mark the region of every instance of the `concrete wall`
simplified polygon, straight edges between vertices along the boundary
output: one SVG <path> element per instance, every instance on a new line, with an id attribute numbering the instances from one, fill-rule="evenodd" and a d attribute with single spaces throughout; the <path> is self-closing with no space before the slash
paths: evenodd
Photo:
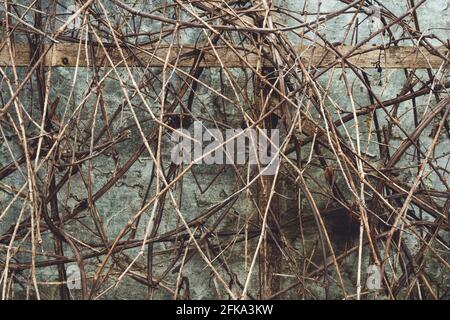
<path id="1" fill-rule="evenodd" d="M 141 208 L 152 173 L 152 161 L 145 152 L 127 173 L 102 197 L 96 202 L 97 213 L 103 221 L 108 240 L 113 240 L 133 215 Z M 191 173 L 186 174 L 183 180 L 182 196 L 179 188 L 173 190 L 175 196 L 180 202 L 180 209 L 186 220 L 195 218 L 236 191 L 237 177 L 232 167 L 197 165 L 194 170 L 196 177 Z M 238 128 L 242 122 L 242 115 L 229 104 L 223 102 L 204 88 L 200 88 L 194 102 L 193 113 L 199 116 L 211 116 Z M 443 39 L 447 39 L 450 26 L 450 0 L 429 0 L 418 12 L 423 33 L 435 33 Z M 189 281 L 190 297 L 196 299 L 217 297 L 213 276 L 201 258 L 197 255 L 185 264 L 183 274 Z M 394 97 L 399 93 L 405 81 L 404 70 L 373 70 L 367 70 L 374 90 L 382 101 Z M 242 241 L 233 245 L 224 252 L 228 264 L 240 282 L 244 283 L 256 243 L 253 239 L 246 249 Z M 293 261 L 284 261 L 286 274 L 292 274 L 290 267 L 302 267 L 305 262 L 298 253 L 306 246 L 308 250 L 317 244 L 317 228 L 312 224 L 305 226 L 306 242 L 302 242 L 296 233 L 298 229 L 287 230 Z M 255 209 L 248 192 L 243 192 L 217 231 L 236 230 L 243 226 L 243 221 L 254 213 Z M 54 68 L 51 76 L 50 101 L 59 96 L 62 102 L 67 103 L 74 74 L 73 68 Z M 100 298 L 137 299 L 146 297 L 147 287 L 128 277 L 124 277 L 116 287 L 110 290 Z M 279 5 L 294 11 L 316 12 L 320 1 L 320 12 L 332 11 L 344 6 L 340 1 L 330 0 L 326 1 L 280 0 Z M 347 14 L 332 19 L 324 24 L 320 31 L 329 41 L 349 43 L 349 37 L 345 38 L 346 26 L 354 16 Z M 114 175 L 116 165 L 110 153 L 95 158 L 93 176 L 94 191 L 101 187 Z M 70 194 L 62 190 L 59 200 L 66 208 L 62 214 L 68 214 L 80 200 L 89 196 L 80 174 L 72 177 Z M 93 239 L 87 227 L 93 227 L 91 212 L 86 210 L 79 214 L 80 220 L 65 226 L 65 230 L 83 241 L 97 243 L 100 239 Z M 85 95 L 93 75 L 91 71 L 80 69 L 78 73 L 75 88 L 66 110 L 66 117 Z M 104 82 L 104 99 L 108 112 L 112 112 L 125 100 L 118 81 L 110 78 Z M 351 105 L 345 93 L 343 81 L 338 81 L 341 70 L 335 70 L 329 90 L 329 96 L 346 111 L 351 111 Z M 229 82 L 221 78 L 218 68 L 203 73 L 200 79 L 228 97 L 232 97 L 232 89 Z M 142 144 L 136 128 L 130 130 L 131 138 L 119 144 L 116 150 L 120 165 Z M 344 282 L 350 293 L 354 295 L 356 279 L 356 255 L 349 256 L 343 266 Z M 180 222 L 172 205 L 168 200 L 159 231 L 160 235 L 179 226 Z M 17 144 L 11 136 L 7 144 L 2 137 L 0 141 L 0 168 L 11 161 L 10 151 L 15 154 L 21 153 Z M 356 105 L 362 106 L 370 103 L 366 91 L 349 70 L 345 70 L 351 82 Z M 0 234 L 9 229 L 16 220 L 23 202 L 17 200 L 0 223 Z M 296 190 L 289 181 L 284 181 L 281 187 L 286 198 L 282 206 L 287 211 L 294 206 Z M 400 105 L 398 113 L 405 128 L 414 128 L 410 101 Z M 310 293 L 306 298 L 325 298 L 325 292 L 320 280 L 306 281 L 305 286 Z M 38 279 L 42 282 L 52 282 L 57 280 L 56 267 L 38 268 Z M 131 111 L 125 107 L 114 127 L 118 131 L 134 123 Z M 431 260 L 428 271 L 434 276 L 448 282 L 448 272 L 438 263 Z M 88 130 L 91 123 L 88 117 L 95 101 L 91 98 L 79 115 L 80 124 Z M 407 11 L 406 2 L 380 1 L 397 15 Z M 155 273 L 160 273 L 169 265 L 171 255 L 155 256 Z M 25 178 L 19 171 L 1 182 L 21 188 Z M 170 163 L 170 153 L 173 143 L 166 136 L 163 140 L 163 157 L 166 169 Z M 426 184 L 445 193 L 445 188 L 433 173 L 424 180 Z M 4 210 L 14 195 L 0 188 L 0 211 Z M 57 298 L 57 287 L 53 285 L 42 285 L 42 296 L 48 298 Z M 146 210 L 136 237 L 142 239 L 152 210 Z M 36 93 L 30 85 L 21 99 L 31 105 L 36 102 Z M 427 96 L 417 101 L 417 109 L 420 114 L 427 108 L 428 98 L 433 105 L 434 97 Z M 155 88 L 148 101 L 156 113 L 160 105 L 154 102 L 160 83 L 154 80 Z M 359 29 L 359 41 L 371 34 L 368 22 L 362 22 Z M 443 139 L 435 152 L 442 155 L 449 151 L 450 143 L 449 139 Z M 102 258 L 88 260 L 87 267 L 89 276 L 98 268 Z M 409 183 L 415 178 L 415 171 L 403 170 L 399 179 Z M 337 283 L 332 283 L 329 298 L 342 298 L 342 293 Z M 44 232 L 42 250 L 52 250 L 52 236 Z M 137 261 L 135 272 L 145 277 L 145 256 Z M 155 251 L 174 250 L 174 244 L 169 242 L 155 244 Z M 347 231 L 336 231 L 334 242 L 354 243 L 355 239 L 342 240 Z M 377 144 L 371 143 L 368 148 L 368 153 L 374 161 L 379 157 Z M 231 71 L 236 80 L 242 84 L 246 81 L 244 71 L 236 69 Z M 184 32 L 186 43 L 195 40 L 199 31 Z M 139 252 L 140 247 L 125 251 L 129 261 L 133 260 Z M 154 30 L 160 27 L 148 20 L 143 20 L 144 29 Z M 155 298 L 171 298 L 166 291 L 159 289 L 155 291 Z M 121 274 L 114 273 L 101 289 L 106 289 Z M 251 293 L 257 296 L 257 273 L 251 283 Z M 393 141 L 399 145 L 404 139 L 404 135 L 394 130 L 395 137 Z M 27 252 L 17 255 L 17 261 L 29 261 L 30 256 Z M 431 125 L 421 142 L 425 145 L 430 143 Z M 318 80 L 325 87 L 331 76 L 329 72 Z M 294 290 L 286 294 L 281 298 L 301 298 Z M 15 290 L 18 297 L 25 297 L 25 289 L 17 286 Z M 282 280 L 283 288 L 297 279 L 287 277 Z M 322 172 L 308 172 L 320 181 L 324 179 Z M 370 118 L 362 130 L 362 138 L 367 137 Z M 363 266 L 367 267 L 370 263 L 367 250 L 364 254 Z M 30 274 L 27 270 L 15 275 L 23 280 Z M 445 168 L 449 155 L 441 157 L 438 161 Z M 177 278 L 177 273 L 173 273 L 167 279 L 173 285 Z M 299 39 L 292 32 L 289 36 L 293 43 L 298 43 Z M 413 250 L 418 247 L 412 236 L 409 244 Z M 231 281 L 221 267 L 216 263 L 226 281 Z M 376 37 L 371 43 L 382 44 L 382 37 Z M 417 71 L 417 74 L 427 79 L 427 71 Z M 174 76 L 172 80 L 174 86 L 179 85 L 180 79 Z M 147 117 L 145 112 L 137 110 L 141 120 Z M 380 112 L 381 125 L 387 122 L 385 116 Z M 66 245 L 64 249 L 68 256 L 74 255 Z M 74 297 L 80 297 L 79 291 L 71 290 Z M 164 1 L 150 1 L 149 5 L 157 5 Z M 120 70 L 123 80 L 128 78 L 124 70 Z M 283 219 L 291 219 L 290 213 L 283 214 Z M 3 262 L 5 251 L 1 248 L 0 257 Z M 412 159 L 405 159 L 401 165 L 407 165 Z M 146 133 L 151 129 L 149 125 L 142 128 Z M 227 297 L 226 293 L 220 288 L 221 297 Z M 142 78 L 142 73 L 136 71 L 136 78 Z M 1 94 L 8 95 L 3 84 Z M 23 77 L 26 70 L 20 70 L 19 77 Z M 156 190 L 153 184 L 149 194 L 153 194 Z M 102 123 L 101 115 L 97 115 L 98 124 Z M 362 21 L 366 16 L 360 13 L 359 17 Z M 217 243 L 217 239 L 212 238 L 211 243 Z M 211 187 L 202 192 L 214 180 Z M 215 221 L 211 217 L 207 225 Z M 65 111 L 59 110 L 61 118 Z M 13 134 L 5 132 L 6 138 Z M 303 208 L 308 211 L 306 201 Z M 288 25 L 295 22 L 286 20 Z M 406 41 L 402 45 L 412 45 Z M 88 169 L 82 168 L 85 175 Z M 449 78 L 444 74 L 441 79 Z M 380 293 L 377 298 L 385 297 Z M 39 175 L 44 176 L 45 169 Z M 398 30 L 398 37 L 403 32 Z"/>

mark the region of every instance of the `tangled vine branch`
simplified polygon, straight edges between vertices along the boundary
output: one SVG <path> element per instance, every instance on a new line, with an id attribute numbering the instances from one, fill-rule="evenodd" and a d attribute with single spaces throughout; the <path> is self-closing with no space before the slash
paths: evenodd
<path id="1" fill-rule="evenodd" d="M 210 0 L 164 0 L 6 1 L 2 4 L 0 55 L 1 88 L 0 129 L 0 291 L 3 299 L 25 298 L 90 299 L 118 297 L 160 299 L 218 298 L 247 299 L 301 298 L 368 299 L 449 299 L 450 126 L 449 42 L 438 29 L 421 29 L 430 0 L 403 0 L 396 9 L 390 1 L 339 0 L 331 1 Z M 173 134 L 191 130 L 198 120 L 207 128 L 223 131 L 230 128 L 279 129 L 281 142 L 276 151 L 280 160 L 273 175 L 264 175 L 260 165 L 236 164 L 199 164 L 208 154 L 184 164 L 172 162 Z M 379 272 L 379 287 L 365 286 L 373 279 L 367 268 Z M 220 142 L 210 154 L 224 147 L 227 141 Z"/>

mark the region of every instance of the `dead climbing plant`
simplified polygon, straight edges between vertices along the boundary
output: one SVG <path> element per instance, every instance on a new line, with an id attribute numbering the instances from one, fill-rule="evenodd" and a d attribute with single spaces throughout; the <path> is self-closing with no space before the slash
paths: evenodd
<path id="1" fill-rule="evenodd" d="M 1 88 L 0 128 L 1 136 L 0 177 L 0 291 L 3 299 L 25 298 L 96 299 L 107 297 L 127 281 L 148 289 L 143 298 L 197 298 L 191 288 L 204 285 L 212 289 L 210 298 L 334 298 L 445 299 L 449 297 L 449 144 L 450 83 L 448 79 L 449 42 L 431 30 L 422 30 L 420 18 L 429 0 L 403 0 L 399 15 L 387 1 L 336 0 L 332 11 L 320 1 L 303 1 L 291 9 L 292 2 L 263 0 L 203 1 L 188 0 L 158 1 L 93 0 L 81 1 L 7 1 L 2 2 L 0 56 Z M 282 142 L 277 149 L 280 161 L 273 175 L 262 175 L 260 166 L 216 165 L 213 175 L 195 162 L 177 165 L 169 159 L 170 135 L 181 129 L 191 130 L 195 120 L 222 130 L 229 128 L 280 129 Z M 197 194 L 212 194 L 215 203 L 196 207 L 185 194 L 193 190 Z M 368 265 L 380 271 L 379 288 L 366 287 Z M 332 23 L 347 18 L 339 44 L 333 38 Z M 141 190 L 137 201 L 131 192 L 123 193 L 130 176 Z M 233 180 L 227 195 L 213 193 Z M 123 209 L 107 205 L 115 198 L 123 200 Z M 378 22 L 377 28 L 365 33 L 367 20 Z M 204 283 L 197 284 L 192 270 L 200 270 Z"/>

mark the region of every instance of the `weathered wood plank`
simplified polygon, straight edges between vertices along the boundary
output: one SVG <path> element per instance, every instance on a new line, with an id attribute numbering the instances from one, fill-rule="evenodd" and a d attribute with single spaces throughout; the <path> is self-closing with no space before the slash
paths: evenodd
<path id="1" fill-rule="evenodd" d="M 347 61 L 361 68 L 375 68 L 380 67 L 389 69 L 402 68 L 436 68 L 450 66 L 442 57 L 429 53 L 424 47 L 392 47 L 384 49 L 365 46 L 358 49 Z M 105 50 L 100 47 L 95 47 L 95 56 L 92 51 L 88 60 L 84 45 L 80 48 L 78 44 L 72 43 L 59 43 L 54 45 L 45 58 L 44 65 L 56 67 L 62 66 L 73 67 L 77 65 L 81 67 L 91 65 L 94 57 L 98 66 L 111 67 L 106 57 Z M 208 48 L 201 49 L 205 55 L 201 66 L 208 67 L 220 67 L 222 64 L 227 67 L 245 67 L 244 59 L 249 65 L 256 66 L 259 60 L 266 66 L 271 66 L 270 61 L 261 57 L 247 49 L 237 49 L 239 56 L 229 48 L 215 46 L 215 50 Z M 127 63 L 131 66 L 141 66 L 160 67 L 164 65 L 169 49 L 166 45 L 158 48 L 148 46 L 131 49 L 123 49 L 124 54 L 128 57 Z M 296 54 L 306 66 L 325 67 L 332 63 L 336 60 L 336 55 L 328 50 L 318 46 L 295 46 Z M 29 66 L 31 58 L 29 46 L 24 44 L 15 44 L 13 59 L 11 59 L 6 44 L 0 52 L 0 66 L 12 66 L 13 62 L 18 67 Z M 172 47 L 169 56 L 169 62 L 180 67 L 186 67 L 191 66 L 200 49 L 188 45 Z M 122 60 L 117 48 L 108 48 L 108 53 L 114 63 L 120 66 Z M 354 47 L 345 45 L 336 47 L 339 52 L 344 55 L 351 51 Z M 449 52 L 446 48 L 441 47 L 436 49 L 445 57 L 450 57 Z M 80 50 L 80 57 L 77 64 L 77 56 Z M 343 63 L 336 66 L 342 67 Z"/>

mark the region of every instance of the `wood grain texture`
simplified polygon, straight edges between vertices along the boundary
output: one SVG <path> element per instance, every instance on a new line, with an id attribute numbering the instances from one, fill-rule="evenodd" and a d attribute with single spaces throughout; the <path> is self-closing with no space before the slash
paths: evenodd
<path id="1" fill-rule="evenodd" d="M 245 67 L 249 65 L 256 67 L 259 61 L 266 66 L 272 66 L 271 61 L 246 48 L 237 49 L 239 55 L 227 48 L 218 46 L 213 49 L 209 47 L 200 49 L 189 45 L 185 46 L 175 46 L 169 49 L 167 46 L 155 47 L 146 46 L 137 48 L 121 48 L 129 66 L 162 67 L 168 57 L 169 64 L 181 67 L 190 67 L 201 49 L 204 54 L 202 67 Z M 396 47 L 384 48 L 364 46 L 360 48 L 348 58 L 348 62 L 360 68 L 384 68 L 388 69 L 403 68 L 433 68 L 448 67 L 450 59 L 445 59 L 436 54 L 432 54 L 423 47 Z M 52 46 L 44 60 L 44 65 L 48 67 L 57 67 L 92 66 L 94 58 L 96 66 L 111 67 L 110 63 L 106 57 L 106 51 L 114 64 L 120 67 L 123 63 L 119 50 L 115 47 L 105 49 L 97 46 L 94 51 L 86 52 L 85 46 L 73 43 L 59 43 Z M 336 61 L 337 57 L 335 53 L 318 46 L 296 46 L 295 51 L 296 56 L 307 66 L 325 67 Z M 25 44 L 14 44 L 12 60 L 5 44 L 0 52 L 0 66 L 10 66 L 25 67 L 30 65 L 31 53 L 29 46 Z M 344 56 L 353 50 L 352 46 L 343 45 L 335 48 Z M 450 57 L 449 52 L 446 48 L 435 48 L 444 57 Z M 339 63 L 335 67 L 345 67 L 346 63 Z"/>

